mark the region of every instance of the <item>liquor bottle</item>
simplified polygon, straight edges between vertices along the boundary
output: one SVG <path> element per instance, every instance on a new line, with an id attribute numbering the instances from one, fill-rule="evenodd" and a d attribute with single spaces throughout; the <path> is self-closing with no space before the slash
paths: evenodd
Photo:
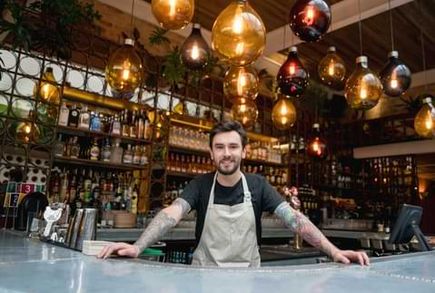
<path id="1" fill-rule="evenodd" d="M 91 200 L 91 196 L 92 192 L 91 188 L 92 186 L 92 169 L 90 169 L 88 173 L 87 173 L 83 183 L 83 189 L 84 191 L 83 200 L 86 206 L 88 206 Z"/>
<path id="2" fill-rule="evenodd" d="M 78 111 L 76 106 L 75 103 L 72 107 L 72 108 L 69 113 L 68 122 L 68 126 L 72 127 L 76 127 L 78 126 L 79 118 L 79 111 Z"/>
<path id="3" fill-rule="evenodd" d="M 137 114 L 135 110 L 134 112 L 133 110 L 131 119 L 130 124 L 129 136 L 133 138 L 135 138 L 137 137 L 136 120 Z"/>
<path id="4" fill-rule="evenodd" d="M 138 188 L 136 184 L 135 183 L 131 196 L 131 208 L 130 212 L 133 214 L 137 214 L 137 209 L 138 193 Z"/>
<path id="5" fill-rule="evenodd" d="M 97 139 L 95 138 L 94 138 L 90 151 L 90 159 L 93 160 L 98 160 L 99 158 L 100 153 L 100 149 L 98 145 Z"/>
<path id="6" fill-rule="evenodd" d="M 133 152 L 133 164 L 139 165 L 141 161 L 141 149 L 139 145 L 138 145 L 134 147 Z"/>
<path id="7" fill-rule="evenodd" d="M 62 140 L 62 135 L 60 134 L 59 133 L 59 137 L 57 141 L 54 146 L 54 155 L 60 157 L 64 155 L 65 149 L 65 144 Z"/>
<path id="8" fill-rule="evenodd" d="M 132 164 L 133 155 L 132 151 L 131 146 L 129 143 L 127 148 L 124 152 L 123 159 L 123 163 L 128 164 Z"/>
<path id="9" fill-rule="evenodd" d="M 69 202 L 72 203 L 74 202 L 77 196 L 77 169 L 75 169 L 71 177 L 71 179 L 69 183 L 69 193 L 70 195 Z"/>
<path id="10" fill-rule="evenodd" d="M 96 113 L 92 116 L 90 123 L 90 130 L 93 131 L 100 132 L 101 130 L 101 122 L 100 117 L 98 112 L 94 112 Z"/>
<path id="11" fill-rule="evenodd" d="M 90 126 L 90 114 L 89 114 L 87 106 L 83 106 L 80 112 L 78 127 L 78 128 L 83 129 L 84 129 L 88 130 Z"/>
<path id="12" fill-rule="evenodd" d="M 68 126 L 69 114 L 70 112 L 64 101 L 61 106 L 60 111 L 58 123 L 58 125 L 63 126 Z"/>
<path id="13" fill-rule="evenodd" d="M 109 139 L 106 139 L 105 142 L 104 146 L 102 147 L 101 158 L 102 161 L 109 162 L 111 159 L 112 152 L 112 148 L 109 142 Z"/>
<path id="14" fill-rule="evenodd" d="M 143 145 L 142 149 L 141 157 L 140 161 L 140 165 L 144 165 L 148 164 L 148 163 L 147 147 Z"/>
<path id="15" fill-rule="evenodd" d="M 60 202 L 65 203 L 63 202 L 68 202 L 69 199 L 68 188 L 69 172 L 64 170 L 66 169 L 64 167 L 62 174 L 61 173 L 60 190 Z"/>
<path id="16" fill-rule="evenodd" d="M 112 119 L 111 124 L 110 133 L 113 135 L 121 135 L 121 124 L 118 115 L 115 115 L 113 121 Z"/>
<path id="17" fill-rule="evenodd" d="M 78 158 L 79 156 L 80 149 L 80 145 L 78 143 L 78 139 L 79 138 L 75 137 L 71 140 L 70 149 L 70 157 L 73 158 Z"/>
<path id="18" fill-rule="evenodd" d="M 110 159 L 110 161 L 111 163 L 120 164 L 122 163 L 123 155 L 123 149 L 120 145 L 120 144 L 119 140 L 115 140 L 115 145 L 112 146 L 112 153 Z"/>
<path id="19" fill-rule="evenodd" d="M 144 123 L 143 136 L 144 139 L 149 140 L 152 138 L 152 130 L 150 126 L 150 122 L 148 117 L 145 111 L 143 114 Z"/>
<path id="20" fill-rule="evenodd" d="M 144 122 L 145 124 L 144 115 L 144 111 L 145 110 L 141 109 L 137 118 L 136 128 L 137 130 L 137 138 L 142 139 L 144 138 Z"/>
<path id="21" fill-rule="evenodd" d="M 129 120 L 128 110 L 124 110 L 122 115 L 121 124 L 122 132 L 122 136 L 128 137 L 130 133 Z"/>

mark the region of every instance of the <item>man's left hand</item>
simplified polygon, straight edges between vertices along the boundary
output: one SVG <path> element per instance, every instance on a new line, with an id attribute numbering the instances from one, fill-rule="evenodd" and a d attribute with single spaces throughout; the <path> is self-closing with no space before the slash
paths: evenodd
<path id="1" fill-rule="evenodd" d="M 370 265 L 369 257 L 367 255 L 364 251 L 343 250 L 342 250 L 337 250 L 332 256 L 333 260 L 336 262 L 340 262 L 346 264 L 348 264 L 352 262 L 356 262 L 360 264 L 362 266 L 366 266 Z"/>

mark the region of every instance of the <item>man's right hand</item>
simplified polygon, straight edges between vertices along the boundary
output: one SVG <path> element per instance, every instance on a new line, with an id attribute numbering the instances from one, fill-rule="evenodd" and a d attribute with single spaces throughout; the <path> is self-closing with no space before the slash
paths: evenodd
<path id="1" fill-rule="evenodd" d="M 106 259 L 108 257 L 113 254 L 120 256 L 125 256 L 135 258 L 139 256 L 140 252 L 140 250 L 138 246 L 125 243 L 113 243 L 104 247 L 100 252 L 97 257 L 100 258 Z"/>

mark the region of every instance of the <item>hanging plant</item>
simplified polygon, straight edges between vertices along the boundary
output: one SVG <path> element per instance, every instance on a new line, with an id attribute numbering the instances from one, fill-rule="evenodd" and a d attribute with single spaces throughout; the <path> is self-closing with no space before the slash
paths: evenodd
<path id="1" fill-rule="evenodd" d="M 173 88 L 183 81 L 186 71 L 185 67 L 181 60 L 181 55 L 179 47 L 175 47 L 169 54 L 165 56 L 165 60 L 163 64 L 163 68 L 162 73 L 163 77 L 168 81 Z"/>

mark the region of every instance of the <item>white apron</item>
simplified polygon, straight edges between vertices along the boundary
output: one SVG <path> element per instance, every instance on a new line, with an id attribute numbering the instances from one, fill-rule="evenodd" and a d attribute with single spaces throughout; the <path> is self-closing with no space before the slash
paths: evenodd
<path id="1" fill-rule="evenodd" d="M 203 229 L 199 243 L 193 255 L 192 265 L 205 266 L 238 267 L 260 267 L 260 256 L 257 241 L 255 217 L 251 199 L 251 194 L 248 188 L 246 179 L 242 172 L 242 183 L 244 195 L 244 199 L 242 203 L 231 206 L 219 204 L 214 204 L 214 193 L 217 176 L 217 171 L 214 177 L 204 222 Z"/>

